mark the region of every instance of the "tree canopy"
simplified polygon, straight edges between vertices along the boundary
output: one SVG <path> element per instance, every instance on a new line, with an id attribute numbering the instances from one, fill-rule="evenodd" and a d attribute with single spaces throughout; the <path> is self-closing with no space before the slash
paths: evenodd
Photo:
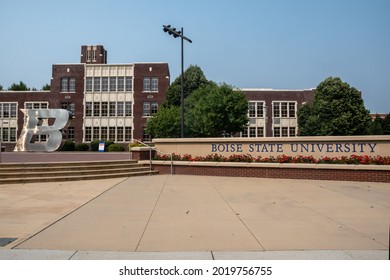
<path id="1" fill-rule="evenodd" d="M 247 111 L 248 105 L 245 95 L 232 87 L 228 85 L 224 84 L 219 85 L 213 82 L 207 80 L 203 72 L 199 66 L 191 66 L 184 72 L 185 112 L 185 135 L 188 137 L 216 137 L 233 134 L 242 130 L 248 124 Z M 179 75 L 167 90 L 166 100 L 164 104 L 158 111 L 156 115 L 147 122 L 147 132 L 154 137 L 161 138 L 166 138 L 179 137 L 181 133 L 180 129 L 181 112 L 180 114 L 181 79 Z"/>
<path id="2" fill-rule="evenodd" d="M 50 85 L 46 83 L 46 84 L 42 86 L 42 90 L 50 90 L 51 86 L 50 88 Z"/>
<path id="3" fill-rule="evenodd" d="M 231 86 L 224 84 L 218 85 L 214 83 L 196 89 L 190 97 L 186 99 L 186 116 L 185 120 L 188 131 L 188 135 L 192 137 L 220 137 L 226 135 L 232 135 L 243 130 L 243 128 L 247 125 L 248 121 L 247 113 L 248 105 L 245 95 L 241 92 L 234 90 Z"/>
<path id="4" fill-rule="evenodd" d="M 8 89 L 8 90 L 19 91 L 28 91 L 30 90 L 24 82 L 20 81 L 19 84 L 13 83 Z"/>
<path id="5" fill-rule="evenodd" d="M 352 135 L 365 135 L 369 133 L 371 122 L 369 111 L 365 108 L 361 93 L 355 88 L 344 82 L 339 77 L 330 77 L 321 82 L 317 87 L 313 103 L 302 106 L 298 113 L 298 121 L 301 136 Z"/>
<path id="6" fill-rule="evenodd" d="M 192 92 L 202 86 L 209 84 L 209 82 L 206 78 L 202 70 L 199 66 L 195 65 L 190 65 L 184 72 L 184 86 L 183 90 L 184 98 L 186 98 L 191 95 Z M 166 93 L 166 98 L 164 106 L 181 106 L 181 75 L 179 75 L 169 87 Z"/>

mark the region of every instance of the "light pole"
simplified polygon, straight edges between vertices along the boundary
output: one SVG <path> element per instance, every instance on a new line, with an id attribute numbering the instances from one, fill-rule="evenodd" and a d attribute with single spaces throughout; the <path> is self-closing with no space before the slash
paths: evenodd
<path id="1" fill-rule="evenodd" d="M 184 40 L 189 41 L 187 42 L 192 43 L 192 40 L 184 36 L 184 32 L 182 27 L 180 32 L 175 29 L 177 28 L 172 28 L 171 25 L 163 25 L 163 30 L 164 32 L 168 32 L 169 35 L 173 35 L 174 38 L 180 37 L 181 39 L 181 138 L 184 138 Z"/>

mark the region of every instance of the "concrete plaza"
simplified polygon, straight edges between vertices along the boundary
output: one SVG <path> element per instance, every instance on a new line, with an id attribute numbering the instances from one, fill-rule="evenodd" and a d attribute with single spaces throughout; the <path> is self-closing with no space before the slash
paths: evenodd
<path id="1" fill-rule="evenodd" d="M 0 259 L 384 259 L 388 259 L 390 211 L 390 184 L 353 182 L 293 180 L 251 178 L 165 175 L 86 181 L 47 183 L 34 183 L 22 185 L 0 185 L 0 238 L 16 238 L 16 240 L 0 249 Z"/>

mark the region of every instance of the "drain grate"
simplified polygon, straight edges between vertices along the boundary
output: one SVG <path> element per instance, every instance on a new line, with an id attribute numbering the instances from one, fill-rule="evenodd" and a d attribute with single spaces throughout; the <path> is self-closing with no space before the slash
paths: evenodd
<path id="1" fill-rule="evenodd" d="M 18 239 L 16 238 L 0 238 L 0 247 L 3 247 L 11 243 L 16 240 Z"/>

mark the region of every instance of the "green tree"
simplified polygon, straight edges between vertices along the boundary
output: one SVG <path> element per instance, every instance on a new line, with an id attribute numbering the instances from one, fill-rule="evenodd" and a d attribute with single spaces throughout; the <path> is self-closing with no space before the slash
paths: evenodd
<path id="1" fill-rule="evenodd" d="M 181 121 L 180 111 L 180 107 L 174 106 L 168 107 L 163 107 L 159 109 L 156 115 L 147 122 L 147 133 L 151 135 L 152 137 L 157 138 L 173 138 L 180 137 L 181 128 L 180 119 Z"/>
<path id="2" fill-rule="evenodd" d="M 185 116 L 186 128 L 188 131 L 188 135 L 194 137 L 219 137 L 227 135 L 232 135 L 243 130 L 243 128 L 247 125 L 248 121 L 247 113 L 248 107 L 247 99 L 243 93 L 234 89 L 230 86 L 225 84 L 219 85 L 212 83 L 208 85 L 201 87 L 192 93 L 190 97 L 186 99 L 186 112 Z"/>
<path id="3" fill-rule="evenodd" d="M 370 134 L 373 135 L 383 135 L 383 131 L 382 126 L 383 120 L 377 115 L 375 119 L 372 121 L 370 129 Z"/>
<path id="4" fill-rule="evenodd" d="M 388 114 L 387 114 L 385 118 L 384 118 L 382 122 L 382 126 L 383 134 L 386 135 L 390 135 L 390 113 Z"/>
<path id="5" fill-rule="evenodd" d="M 28 91 L 30 90 L 27 86 L 26 84 L 21 81 L 20 80 L 19 84 L 13 83 L 8 89 L 8 90 L 19 91 Z"/>
<path id="6" fill-rule="evenodd" d="M 3 86 L 1 84 L 0 87 L 0 91 L 3 90 Z"/>
<path id="7" fill-rule="evenodd" d="M 344 82 L 339 77 L 329 77 L 322 82 L 317 86 L 316 93 L 313 104 L 304 105 L 298 112 L 298 122 L 301 136 L 351 135 L 368 135 L 371 124 L 371 119 L 368 111 L 365 107 L 361 94 L 357 89 Z"/>
<path id="8" fill-rule="evenodd" d="M 202 70 L 199 66 L 195 65 L 191 65 L 184 71 L 184 90 L 183 88 L 184 99 L 191 95 L 192 92 L 200 87 L 201 87 L 210 83 L 206 78 Z M 168 107 L 171 106 L 181 106 L 181 74 L 175 80 L 168 88 L 166 94 L 166 99 L 164 105 Z"/>
<path id="9" fill-rule="evenodd" d="M 50 90 L 50 85 L 46 83 L 46 84 L 42 86 L 42 90 Z"/>

